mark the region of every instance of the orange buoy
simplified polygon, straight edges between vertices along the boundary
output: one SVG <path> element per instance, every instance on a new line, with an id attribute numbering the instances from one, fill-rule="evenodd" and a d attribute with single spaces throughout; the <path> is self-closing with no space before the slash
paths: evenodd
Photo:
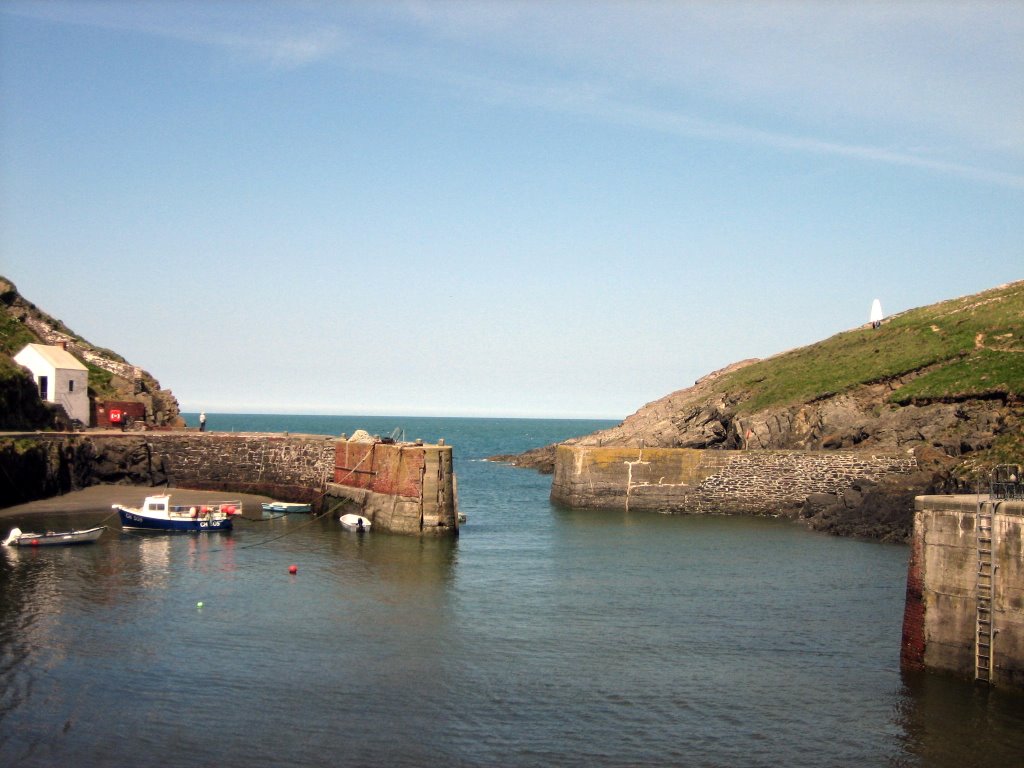
<path id="1" fill-rule="evenodd" d="M 290 574 L 296 574 L 297 572 L 297 565 L 293 564 L 289 566 L 288 570 Z"/>

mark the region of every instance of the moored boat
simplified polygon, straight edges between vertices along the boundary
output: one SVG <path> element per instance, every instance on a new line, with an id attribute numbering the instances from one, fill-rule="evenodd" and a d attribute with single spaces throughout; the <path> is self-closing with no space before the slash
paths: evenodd
<path id="1" fill-rule="evenodd" d="M 353 513 L 349 513 L 340 516 L 339 520 L 344 528 L 348 530 L 361 531 L 369 531 L 372 524 L 368 518 Z"/>
<path id="2" fill-rule="evenodd" d="M 58 532 L 48 531 L 44 533 L 23 532 L 18 528 L 13 528 L 3 544 L 9 546 L 42 546 L 65 545 L 91 543 L 96 541 L 107 527 L 101 526 L 87 529 Z"/>
<path id="3" fill-rule="evenodd" d="M 177 532 L 203 532 L 232 530 L 234 516 L 242 514 L 242 504 L 238 500 L 186 505 L 172 505 L 170 495 L 147 496 L 142 506 L 138 508 L 117 504 L 111 506 L 118 511 L 123 528 Z"/>
<path id="4" fill-rule="evenodd" d="M 311 512 L 311 505 L 309 504 L 282 502 L 274 501 L 267 503 L 261 503 L 262 510 L 269 512 L 288 513 L 307 513 Z"/>

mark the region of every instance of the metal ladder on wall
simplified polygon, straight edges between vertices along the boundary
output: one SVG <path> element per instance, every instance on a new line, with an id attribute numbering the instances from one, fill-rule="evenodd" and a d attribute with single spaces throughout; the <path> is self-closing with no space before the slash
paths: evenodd
<path id="1" fill-rule="evenodd" d="M 977 612 L 976 621 L 975 665 L 976 669 L 975 679 L 980 682 L 991 683 L 992 675 L 992 646 L 993 634 L 992 621 L 993 615 L 992 611 L 994 570 L 993 565 L 992 506 L 981 501 L 977 506 L 976 521 L 978 564 L 976 587 Z"/>

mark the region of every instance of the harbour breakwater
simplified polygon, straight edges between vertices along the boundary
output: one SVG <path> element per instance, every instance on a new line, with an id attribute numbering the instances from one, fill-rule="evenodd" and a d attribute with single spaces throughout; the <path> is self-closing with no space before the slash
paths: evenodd
<path id="1" fill-rule="evenodd" d="M 908 571 L 900 666 L 905 669 L 942 671 L 997 686 L 1024 690 L 1024 500 L 998 500 L 987 496 L 919 496 L 916 501 L 914 532 Z"/>
<path id="2" fill-rule="evenodd" d="M 890 474 L 908 474 L 918 467 L 913 453 L 868 453 L 845 451 L 748 450 L 716 450 L 673 448 L 642 448 L 560 445 L 556 449 L 551 495 L 552 501 L 571 507 L 683 513 L 772 514 L 797 510 L 811 494 L 842 494 L 860 480 L 877 481 Z"/>
<path id="3" fill-rule="evenodd" d="M 0 438 L 0 507 L 31 501 L 98 484 L 163 485 L 202 490 L 245 492 L 291 501 L 313 503 L 318 510 L 354 505 L 380 529 L 412 534 L 458 534 L 456 495 L 451 446 L 352 440 L 330 436 L 244 433 L 149 432 L 145 433 L 36 433 Z"/>

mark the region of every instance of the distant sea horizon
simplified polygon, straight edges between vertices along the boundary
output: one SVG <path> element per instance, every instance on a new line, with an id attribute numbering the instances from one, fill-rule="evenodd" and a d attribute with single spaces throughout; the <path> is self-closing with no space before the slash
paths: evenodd
<path id="1" fill-rule="evenodd" d="M 266 410 L 232 410 L 190 409 L 180 411 L 181 417 L 196 423 L 200 413 L 204 412 L 208 415 L 221 415 L 233 417 L 244 416 L 307 417 L 394 419 L 470 419 L 579 421 L 607 421 L 619 423 L 627 416 L 584 415 L 495 414 L 481 414 L 445 413 L 427 414 L 377 413 L 340 413 L 313 411 Z"/>
<path id="2" fill-rule="evenodd" d="M 618 420 L 603 419 L 502 417 L 458 417 L 235 413 L 206 412 L 206 431 L 211 432 L 258 432 L 327 435 L 350 435 L 359 429 L 384 437 L 393 437 L 398 440 L 434 442 L 443 439 L 454 448 L 456 462 L 481 460 L 497 454 L 510 455 L 592 433 L 619 424 Z M 189 427 L 198 427 L 198 412 L 183 412 L 181 416 Z"/>

